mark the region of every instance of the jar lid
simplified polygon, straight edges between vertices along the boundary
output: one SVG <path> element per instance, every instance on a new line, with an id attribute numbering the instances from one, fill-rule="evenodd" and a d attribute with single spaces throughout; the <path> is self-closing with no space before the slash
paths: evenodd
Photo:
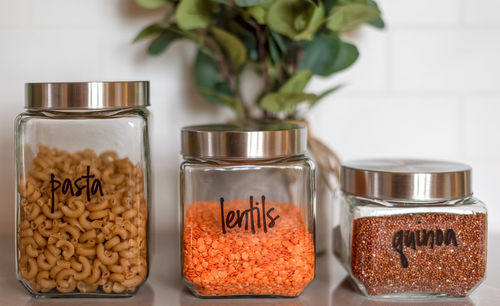
<path id="1" fill-rule="evenodd" d="M 434 202 L 464 198 L 472 195 L 471 186 L 471 167 L 465 164 L 453 162 L 426 160 L 398 159 L 369 159 L 349 162 L 342 166 L 341 182 L 343 191 L 348 194 L 369 198 L 384 200 L 416 202 Z"/>
<path id="2" fill-rule="evenodd" d="M 240 160 L 245 159 L 270 159 L 304 154 L 307 148 L 307 128 L 303 125 L 280 122 L 256 122 L 254 123 L 208 125 L 192 126 L 184 127 L 181 132 L 182 151 L 182 155 L 186 157 L 191 157 Z"/>
<path id="3" fill-rule="evenodd" d="M 130 82 L 72 82 L 64 83 L 60 82 L 40 83 L 28 83 L 25 85 L 26 93 L 25 107 L 29 109 L 47 109 L 70 110 L 82 110 L 113 109 L 149 106 L 149 81 L 132 81 Z"/>

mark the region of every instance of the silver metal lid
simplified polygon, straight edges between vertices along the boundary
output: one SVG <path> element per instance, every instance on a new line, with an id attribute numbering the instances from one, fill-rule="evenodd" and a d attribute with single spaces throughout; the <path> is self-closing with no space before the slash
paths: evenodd
<path id="1" fill-rule="evenodd" d="M 362 160 L 345 163 L 342 167 L 341 181 L 343 191 L 348 194 L 369 198 L 384 200 L 416 202 L 433 202 L 458 199 L 471 196 L 471 167 L 465 164 L 453 162 L 426 160 L 396 159 L 374 159 L 370 160 Z"/>
<path id="2" fill-rule="evenodd" d="M 191 157 L 240 160 L 245 159 L 270 159 L 304 154 L 307 148 L 307 128 L 302 125 L 279 122 L 256 122 L 258 123 L 238 124 L 206 125 L 184 127 L 181 132 L 182 152 L 183 157 Z"/>
<path id="3" fill-rule="evenodd" d="M 127 108 L 149 106 L 149 81 L 132 81 L 130 82 L 77 82 L 61 83 L 57 82 L 51 83 L 27 83 L 25 87 L 26 91 L 26 96 L 25 107 L 29 109 L 47 109 L 70 110 L 86 110 Z"/>

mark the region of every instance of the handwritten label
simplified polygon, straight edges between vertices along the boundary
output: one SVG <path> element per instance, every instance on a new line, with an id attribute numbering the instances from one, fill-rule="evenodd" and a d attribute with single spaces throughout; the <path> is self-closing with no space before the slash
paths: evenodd
<path id="1" fill-rule="evenodd" d="M 98 179 L 94 179 L 91 184 L 91 179 L 96 177 L 90 174 L 90 166 L 87 165 L 86 174 L 76 179 L 72 182 L 69 178 L 62 181 L 56 179 L 54 174 L 52 172 L 50 181 L 52 198 L 51 201 L 51 213 L 54 213 L 54 206 L 55 192 L 60 188 L 63 195 L 70 193 L 73 196 L 81 196 L 85 192 L 86 197 L 87 201 L 91 201 L 91 197 L 98 193 L 102 196 L 104 196 L 102 185 L 101 181 Z"/>
<path id="2" fill-rule="evenodd" d="M 415 251 L 417 246 L 419 247 L 429 247 L 432 249 L 436 246 L 451 246 L 449 245 L 458 246 L 455 231 L 452 229 L 448 229 L 444 232 L 441 228 L 436 230 L 421 230 L 413 231 L 405 230 L 407 231 L 399 230 L 393 235 L 392 244 L 393 249 L 400 255 L 402 268 L 408 268 L 408 261 L 406 256 L 404 253 L 404 247 L 410 247 Z"/>
<path id="3" fill-rule="evenodd" d="M 254 202 L 253 196 L 250 196 L 249 209 L 241 211 L 239 210 L 230 210 L 226 213 L 224 209 L 224 198 L 220 198 L 220 207 L 222 230 L 223 234 L 226 234 L 226 229 L 230 229 L 236 227 L 240 228 L 244 225 L 245 230 L 251 229 L 252 234 L 255 234 L 257 229 L 263 228 L 264 233 L 267 233 L 268 228 L 274 228 L 277 219 L 281 216 L 277 215 L 273 216 L 274 207 L 266 208 L 266 203 L 265 196 L 261 196 L 261 202 Z"/>

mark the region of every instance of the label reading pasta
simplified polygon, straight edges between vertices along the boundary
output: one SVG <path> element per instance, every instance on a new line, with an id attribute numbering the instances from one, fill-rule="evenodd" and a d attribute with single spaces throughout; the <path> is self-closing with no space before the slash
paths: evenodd
<path id="1" fill-rule="evenodd" d="M 72 181 L 68 178 L 61 181 L 56 179 L 53 173 L 50 176 L 51 196 L 51 212 L 54 213 L 54 205 L 55 193 L 60 187 L 63 195 L 69 194 L 70 192 L 71 196 L 80 196 L 85 193 L 87 201 L 91 202 L 91 197 L 99 193 L 101 197 L 104 196 L 102 185 L 101 181 L 92 174 L 90 174 L 90 166 L 87 166 L 86 170 L 86 174 L 79 177 Z M 95 178 L 92 182 L 92 184 L 90 180 Z"/>
<path id="2" fill-rule="evenodd" d="M 274 207 L 266 208 L 266 201 L 265 196 L 261 196 L 261 203 L 254 201 L 253 196 L 250 196 L 249 209 L 241 211 L 239 210 L 231 210 L 225 213 L 224 208 L 224 198 L 220 198 L 220 208 L 222 228 L 223 235 L 227 232 L 226 228 L 230 229 L 236 227 L 241 228 L 243 224 L 246 231 L 250 227 L 251 231 L 254 235 L 256 232 L 256 228 L 263 228 L 264 233 L 267 233 L 268 228 L 274 228 L 277 219 L 281 216 L 277 215 L 273 216 Z"/>

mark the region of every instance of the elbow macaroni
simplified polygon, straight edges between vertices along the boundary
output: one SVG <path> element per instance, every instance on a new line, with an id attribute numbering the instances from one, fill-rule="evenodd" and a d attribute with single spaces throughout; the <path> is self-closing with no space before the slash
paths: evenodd
<path id="1" fill-rule="evenodd" d="M 134 291 L 146 278 L 148 269 L 146 239 L 148 212 L 143 171 L 139 164 L 133 165 L 128 158 L 119 159 L 117 152 L 105 152 L 97 156 L 91 149 L 72 153 L 40 145 L 38 154 L 33 161 L 33 169 L 18 181 L 19 207 L 17 255 L 19 274 L 35 291 L 69 293 L 75 292 L 86 293 L 103 292 L 113 294 Z M 100 180 L 103 194 L 95 193 L 89 201 L 85 190 L 68 190 L 81 188 L 83 180 L 72 187 L 68 184 L 85 175 L 89 166 L 94 180 Z M 54 189 L 51 181 L 54 177 L 61 182 L 60 188 Z"/>

